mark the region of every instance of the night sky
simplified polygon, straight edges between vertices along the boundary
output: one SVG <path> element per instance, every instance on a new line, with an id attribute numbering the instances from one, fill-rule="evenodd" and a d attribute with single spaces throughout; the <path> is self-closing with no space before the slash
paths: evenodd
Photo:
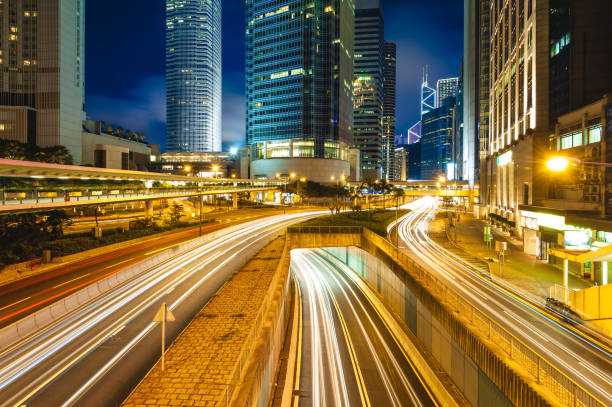
<path id="1" fill-rule="evenodd" d="M 86 110 L 89 118 L 101 120 L 145 133 L 149 142 L 165 145 L 165 89 L 164 0 L 88 0 L 86 6 Z M 423 66 L 429 65 L 430 87 L 437 79 L 459 75 L 462 55 L 463 23 L 463 0 L 383 0 L 386 39 L 398 43 L 397 122 L 397 133 L 404 133 L 419 119 L 419 93 Z M 223 138 L 224 150 L 244 144 L 244 0 L 223 0 Z"/>

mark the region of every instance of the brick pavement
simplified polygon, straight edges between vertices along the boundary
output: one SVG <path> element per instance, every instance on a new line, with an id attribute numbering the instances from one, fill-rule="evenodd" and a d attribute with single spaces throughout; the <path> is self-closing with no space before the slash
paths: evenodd
<path id="1" fill-rule="evenodd" d="M 247 340 L 270 287 L 283 250 L 285 238 L 281 236 L 263 249 L 238 272 L 234 274 L 215 296 L 197 315 L 166 352 L 165 362 L 166 370 L 162 374 L 159 360 L 123 403 L 123 407 L 168 406 L 216 406 L 219 401 L 224 399 L 226 384 L 230 382 L 245 348 L 249 346 Z"/>

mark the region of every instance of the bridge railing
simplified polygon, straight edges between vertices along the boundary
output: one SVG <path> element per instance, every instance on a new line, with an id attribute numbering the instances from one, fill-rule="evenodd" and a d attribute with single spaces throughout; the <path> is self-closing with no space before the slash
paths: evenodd
<path id="1" fill-rule="evenodd" d="M 364 228 L 364 236 L 385 251 L 387 255 L 394 259 L 412 276 L 433 295 L 452 307 L 456 314 L 464 317 L 474 330 L 497 345 L 515 362 L 526 371 L 541 385 L 553 394 L 560 402 L 567 406 L 580 407 L 604 407 L 606 405 L 568 376 L 562 372 L 552 363 L 507 330 L 451 287 L 416 262 L 408 255 L 399 251 L 395 245 L 386 239 Z"/>
<path id="2" fill-rule="evenodd" d="M 36 189 L 16 191 L 12 191 L 0 190 L 0 205 L 12 205 L 30 203 L 46 203 L 76 201 L 83 201 L 104 199 L 125 198 L 136 198 L 141 197 L 145 198 L 152 195 L 159 196 L 194 195 L 208 194 L 223 191 L 239 191 L 244 190 L 244 192 L 255 191 L 262 191 L 268 189 L 264 187 L 222 185 L 218 186 L 208 186 L 202 189 L 188 188 L 151 188 L 147 189 L 141 188 L 108 188 L 102 189 L 90 188 L 80 189 L 50 190 Z"/>
<path id="3" fill-rule="evenodd" d="M 306 234 L 362 234 L 363 228 L 358 226 L 296 226 L 287 228 L 287 233 Z"/>

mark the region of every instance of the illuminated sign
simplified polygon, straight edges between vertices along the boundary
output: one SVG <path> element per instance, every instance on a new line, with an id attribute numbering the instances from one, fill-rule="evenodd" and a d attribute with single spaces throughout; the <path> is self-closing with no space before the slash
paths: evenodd
<path id="1" fill-rule="evenodd" d="M 507 151 L 506 153 L 502 154 L 497 157 L 497 165 L 499 166 L 503 166 L 511 163 L 512 161 L 512 151 Z"/>
<path id="2" fill-rule="evenodd" d="M 453 163 L 448 163 L 447 166 L 447 180 L 450 181 L 454 180 L 455 170 L 455 164 Z"/>
<path id="3" fill-rule="evenodd" d="M 591 232 L 587 230 L 570 230 L 564 232 L 563 243 L 566 246 L 577 248 L 588 248 L 590 244 L 591 240 Z"/>

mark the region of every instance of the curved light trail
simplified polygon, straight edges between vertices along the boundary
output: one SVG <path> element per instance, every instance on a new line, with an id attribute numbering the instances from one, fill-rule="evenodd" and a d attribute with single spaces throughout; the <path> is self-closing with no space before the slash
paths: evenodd
<path id="1" fill-rule="evenodd" d="M 226 268 L 229 263 L 240 264 L 240 254 L 253 245 L 262 245 L 263 240 L 291 224 L 320 214 L 320 212 L 283 215 L 254 221 L 228 228 L 224 236 L 210 241 L 186 253 L 181 254 L 140 274 L 79 307 L 28 337 L 0 351 L 0 406 L 22 405 L 71 405 L 80 402 L 87 406 L 87 392 L 158 325 L 150 322 L 152 317 L 143 318 L 143 314 L 154 312 L 162 299 L 169 302 L 171 310 L 186 312 L 181 307 L 186 300 L 191 300 L 196 291 L 208 285 L 214 292 L 227 276 Z M 116 335 L 121 336 L 125 345 L 94 362 L 90 361 L 101 345 Z M 66 392 L 62 376 L 79 365 L 88 373 L 77 383 L 67 382 L 72 389 Z"/>
<path id="2" fill-rule="evenodd" d="M 311 250 L 292 251 L 292 271 L 299 285 L 303 304 L 304 330 L 301 361 L 304 366 L 301 372 L 299 406 L 351 406 L 355 405 L 370 406 L 430 406 L 434 404 L 416 373 L 412 369 L 398 344 L 365 295 L 352 280 L 354 272 L 341 262 L 322 256 L 321 249 Z"/>
<path id="3" fill-rule="evenodd" d="M 432 196 L 410 203 L 411 212 L 398 220 L 398 232 L 401 240 L 405 243 L 407 252 L 421 260 L 423 265 L 429 265 L 428 271 L 439 277 L 474 305 L 517 337 L 582 386 L 608 405 L 612 405 L 612 360 L 609 353 L 575 334 L 541 312 L 481 276 L 478 268 L 439 245 L 428 236 L 429 223 L 437 211 L 437 202 Z"/>

